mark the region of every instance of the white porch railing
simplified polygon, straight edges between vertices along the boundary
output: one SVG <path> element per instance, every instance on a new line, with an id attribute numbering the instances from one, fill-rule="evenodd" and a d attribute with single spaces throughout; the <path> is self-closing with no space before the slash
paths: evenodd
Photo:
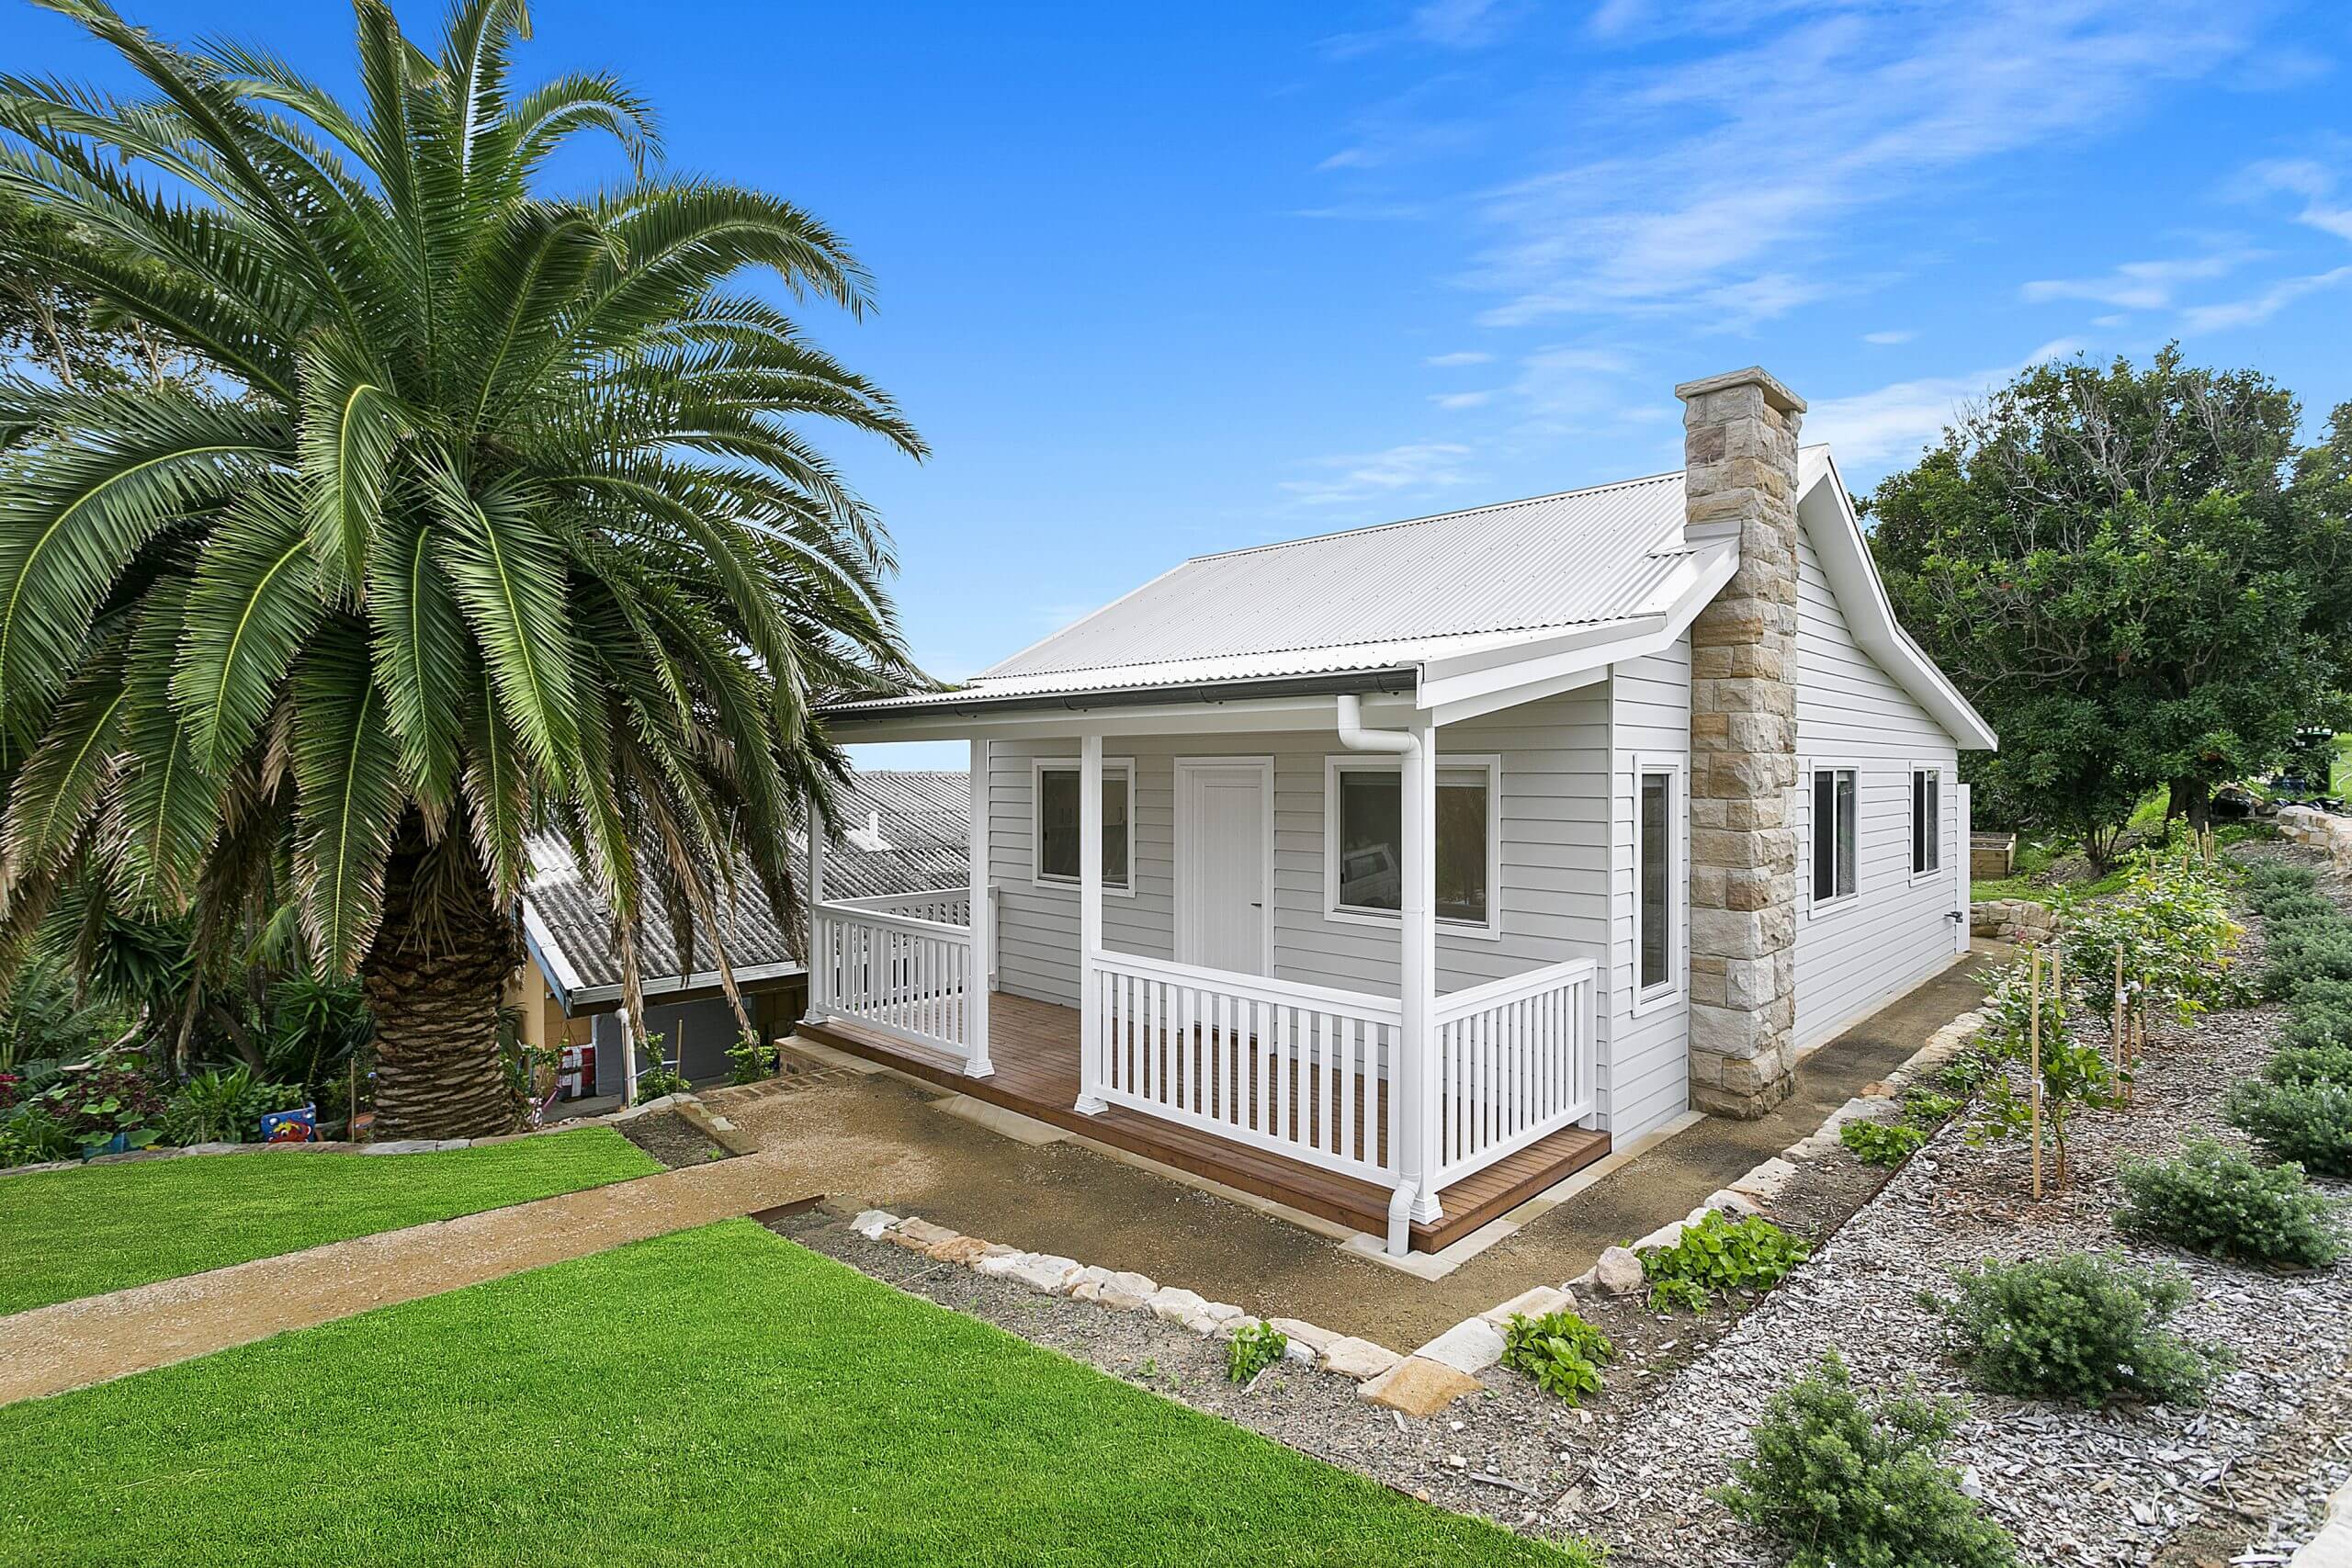
<path id="1" fill-rule="evenodd" d="M 1384 1076 L 1396 1055 L 1402 1015 L 1395 999 L 1104 952 L 1091 965 L 1102 1032 L 1101 1097 L 1104 1101 L 1370 1181 L 1389 1183 L 1401 1141 L 1402 1097 L 1385 1092 Z"/>
<path id="2" fill-rule="evenodd" d="M 1595 1113 L 1597 1100 L 1595 1030 L 1596 967 L 1591 958 L 1579 958 L 1434 998 L 1430 1024 L 1439 1096 L 1436 1188 L 1442 1187 Z"/>
<path id="3" fill-rule="evenodd" d="M 964 1058 L 971 1055 L 969 1010 L 966 999 L 972 977 L 969 897 L 962 889 L 816 904 L 810 910 L 812 1010 L 855 1020 L 915 1043 Z"/>

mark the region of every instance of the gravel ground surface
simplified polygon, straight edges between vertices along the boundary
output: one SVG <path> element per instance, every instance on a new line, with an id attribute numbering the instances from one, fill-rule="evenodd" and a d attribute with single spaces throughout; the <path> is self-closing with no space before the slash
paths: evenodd
<path id="1" fill-rule="evenodd" d="M 1889 1388 L 1911 1376 L 1927 1391 L 1966 1395 L 1973 1409 L 1949 1455 L 2035 1563 L 2280 1562 L 2345 1469 L 2343 1371 L 2352 1339 L 2352 1269 L 2284 1277 L 2119 1239 L 2109 1218 L 2120 1195 L 2112 1172 L 2119 1155 L 2166 1155 L 2194 1131 L 2231 1137 L 2218 1103 L 2231 1083 L 2259 1074 L 2279 1011 L 2263 1006 L 2214 1012 L 2190 1029 L 2156 1032 L 2130 1111 L 2092 1116 L 2076 1131 L 2075 1190 L 2037 1206 L 2026 1198 L 2027 1152 L 2016 1142 L 1975 1150 L 1949 1126 L 1805 1265 L 1651 1401 L 1581 1481 L 1589 1501 L 1554 1516 L 1614 1545 L 1617 1563 L 1772 1563 L 1778 1554 L 1702 1495 L 1724 1479 L 1768 1394 L 1834 1345 L 1862 1385 Z M 2173 1325 L 2189 1337 L 2227 1346 L 2239 1359 L 2204 1410 L 2124 1406 L 2095 1413 L 1967 1392 L 1946 1355 L 1941 1325 L 1918 1295 L 1946 1287 L 1949 1267 L 1980 1259 L 2117 1248 L 2139 1264 L 2170 1262 L 2188 1273 L 2198 1295 Z M 2352 905 L 2352 888 L 2328 889 Z"/>
<path id="2" fill-rule="evenodd" d="M 1972 1149 L 1955 1122 L 1891 1179 L 1841 1153 L 1802 1167 L 1773 1204 L 1774 1218 L 1815 1242 L 1815 1257 L 1769 1296 L 1696 1317 L 1652 1315 L 1636 1299 L 1580 1298 L 1579 1306 L 1619 1347 L 1606 1393 L 1585 1410 L 1570 1409 L 1501 1368 L 1487 1373 L 1487 1391 L 1423 1422 L 1365 1404 L 1347 1380 L 1284 1365 L 1241 1390 L 1224 1379 L 1225 1345 L 1140 1314 L 1050 1296 L 864 1237 L 821 1210 L 776 1222 L 777 1230 L 888 1281 L 1427 1499 L 1531 1532 L 1606 1542 L 1619 1566 L 1777 1563 L 1780 1554 L 1704 1495 L 1724 1480 L 1770 1393 L 1836 1345 L 1864 1388 L 1917 1387 L 1966 1398 L 1971 1411 L 1948 1456 L 2036 1563 L 2157 1564 L 2164 1568 L 2282 1563 L 2315 1527 L 2324 1499 L 2352 1470 L 2352 1267 L 2301 1277 L 2269 1274 L 2119 1239 L 2111 1226 L 2118 1156 L 2167 1154 L 2199 1130 L 2234 1139 L 2218 1113 L 2226 1088 L 2260 1071 L 2278 1010 L 2247 1007 L 2211 1014 L 2191 1030 L 2157 1030 L 2130 1111 L 2090 1115 L 2076 1125 L 2074 1190 L 2034 1205 L 2021 1142 Z M 2122 1249 L 2135 1263 L 2170 1262 L 2188 1272 L 2198 1293 L 2173 1326 L 2233 1350 L 2238 1360 L 2203 1410 L 2125 1405 L 2095 1413 L 1966 1391 L 1921 1292 L 1947 1289 L 1952 1265 L 2076 1250 Z M 2328 882 L 2327 891 L 2352 908 L 2352 886 Z"/>

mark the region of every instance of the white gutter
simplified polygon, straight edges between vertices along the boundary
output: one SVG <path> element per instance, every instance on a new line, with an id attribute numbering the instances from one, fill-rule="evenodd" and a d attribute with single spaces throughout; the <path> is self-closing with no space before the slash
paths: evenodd
<path id="1" fill-rule="evenodd" d="M 1362 722 L 1361 698 L 1353 694 L 1340 694 L 1336 698 L 1337 731 L 1340 743 L 1349 750 L 1402 755 L 1413 753 L 1418 750 L 1418 739 L 1408 732 L 1365 728 Z"/>

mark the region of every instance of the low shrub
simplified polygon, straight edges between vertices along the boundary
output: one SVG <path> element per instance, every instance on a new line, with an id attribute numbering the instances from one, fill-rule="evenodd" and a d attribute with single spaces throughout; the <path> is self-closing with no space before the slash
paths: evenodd
<path id="1" fill-rule="evenodd" d="M 1600 1368 L 1615 1357 L 1614 1348 L 1603 1333 L 1571 1310 L 1559 1310 L 1536 1318 L 1515 1314 L 1506 1326 L 1504 1364 L 1531 1377 L 1539 1387 L 1573 1405 L 1601 1391 L 1603 1382 Z"/>
<path id="2" fill-rule="evenodd" d="M 2177 1269 L 2133 1269 L 2119 1258 L 2075 1254 L 2010 1264 L 1993 1262 L 1954 1271 L 1959 1295 L 1939 1303 L 1951 1327 L 1958 1355 L 1975 1385 L 2001 1393 L 2097 1405 L 2118 1394 L 2177 1404 L 2201 1404 L 2222 1358 L 2165 1329 L 2161 1324 L 2192 1297 L 2189 1283 Z"/>
<path id="3" fill-rule="evenodd" d="M 2259 1150 L 2273 1160 L 2299 1163 L 2306 1172 L 2330 1177 L 2352 1177 L 2352 1087 L 2339 1081 L 2239 1083 L 2224 1101 L 2224 1113 L 2231 1123 L 2245 1133 Z"/>
<path id="4" fill-rule="evenodd" d="M 1693 1304 L 1692 1289 L 1701 1293 L 1700 1300 L 1735 1291 L 1768 1291 L 1810 1254 L 1805 1245 L 1761 1216 L 1747 1216 L 1735 1223 L 1726 1220 L 1720 1210 L 1709 1210 L 1696 1224 L 1685 1226 L 1674 1246 L 1645 1248 L 1639 1254 L 1645 1277 L 1652 1286 L 1650 1302 L 1654 1310 Z"/>
<path id="5" fill-rule="evenodd" d="M 2335 918 L 2271 924 L 2266 933 L 2262 992 L 2272 998 L 2290 998 L 2314 982 L 2352 982 L 2352 922 Z"/>
<path id="6" fill-rule="evenodd" d="M 0 1117 L 0 1168 L 74 1158 L 82 1153 L 83 1142 L 71 1128 L 37 1104 L 24 1102 Z"/>
<path id="7" fill-rule="evenodd" d="M 267 1112 L 293 1108 L 306 1102 L 301 1086 L 259 1081 L 250 1067 L 242 1065 L 208 1071 L 190 1077 L 164 1106 L 159 1123 L 164 1140 L 182 1145 L 204 1143 L 251 1143 L 259 1141 L 261 1118 Z"/>
<path id="8" fill-rule="evenodd" d="M 2303 982 L 2292 992 L 2290 1015 L 2279 1036 L 2281 1043 L 2291 1046 L 2335 1043 L 2352 1047 L 2352 983 L 2337 980 L 2321 979 Z"/>
<path id="9" fill-rule="evenodd" d="M 644 1104 L 666 1096 L 690 1092 L 690 1081 L 680 1072 L 673 1069 L 664 1058 L 662 1050 L 663 1035 L 649 1032 L 639 1048 L 650 1065 L 639 1069 L 632 1104 Z"/>
<path id="10" fill-rule="evenodd" d="M 120 1134 L 134 1148 L 155 1141 L 164 1103 L 162 1089 L 137 1058 L 126 1056 L 102 1058 L 85 1069 L 64 1073 L 36 1097 L 34 1103 L 74 1133 L 83 1149 L 96 1149 Z"/>
<path id="11" fill-rule="evenodd" d="M 1931 1129 L 1906 1122 L 1884 1122 L 1853 1119 L 1842 1124 L 1838 1135 L 1845 1147 L 1865 1164 L 1889 1168 L 1900 1166 L 1929 1140 Z"/>
<path id="12" fill-rule="evenodd" d="M 2018 1561 L 2012 1538 L 1962 1490 L 1960 1475 L 1938 1457 L 1960 1417 L 1957 1404 L 1905 1392 L 1866 1405 L 1855 1393 L 1843 1360 L 1832 1350 L 1804 1377 L 1772 1395 L 1753 1435 L 1756 1452 L 1733 1464 L 1733 1483 L 1710 1493 L 1740 1519 L 1774 1536 L 1790 1550 L 1792 1568 L 1905 1568 L 1914 1564 L 1958 1568 L 2013 1568 Z"/>
<path id="13" fill-rule="evenodd" d="M 2273 1084 L 2330 1083 L 2352 1085 L 2352 1044 L 2330 1043 L 2303 1045 L 2287 1045 L 2276 1051 L 2266 1065 L 2263 1076 Z"/>
<path id="14" fill-rule="evenodd" d="M 2254 895 L 2249 901 L 2254 909 L 2268 922 L 2288 922 L 2335 918 L 2338 912 L 2335 906 L 2323 895 L 2310 889 L 2297 888 Z"/>
<path id="15" fill-rule="evenodd" d="M 1903 1119 L 1914 1124 L 1931 1128 L 1958 1112 L 1965 1103 L 1962 1099 L 1920 1089 L 1906 1091 L 1903 1100 Z"/>
<path id="16" fill-rule="evenodd" d="M 1228 1343 L 1227 1379 L 1235 1384 L 1247 1384 L 1263 1370 L 1279 1362 L 1287 1351 L 1288 1337 L 1264 1319 L 1243 1325 Z"/>
<path id="17" fill-rule="evenodd" d="M 775 1047 L 763 1041 L 754 1033 L 743 1033 L 727 1051 L 731 1065 L 729 1081 L 737 1086 L 762 1082 L 774 1074 L 777 1066 L 778 1053 Z"/>
<path id="18" fill-rule="evenodd" d="M 2116 1215 L 2117 1228 L 2197 1252 L 2230 1259 L 2306 1268 L 2326 1267 L 2342 1256 L 2346 1246 L 2337 1205 L 2309 1186 L 2301 1168 L 2291 1163 L 2267 1168 L 2208 1137 L 2191 1140 L 2178 1156 L 2165 1160 L 2122 1160 L 2117 1170 L 2128 1200 Z"/>
<path id="19" fill-rule="evenodd" d="M 1973 1094 L 1998 1071 L 1997 1065 L 1988 1056 L 1980 1051 L 1969 1050 L 1957 1055 L 1937 1072 L 1937 1081 L 1956 1095 Z"/>

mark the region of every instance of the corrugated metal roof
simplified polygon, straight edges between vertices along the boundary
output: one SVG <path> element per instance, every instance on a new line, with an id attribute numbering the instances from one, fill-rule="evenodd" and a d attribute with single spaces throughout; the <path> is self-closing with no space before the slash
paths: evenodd
<path id="1" fill-rule="evenodd" d="M 1120 671 L 1123 678 L 1135 668 L 1231 660 L 1208 679 L 1377 667 L 1400 644 L 1611 621 L 1640 613 L 1679 558 L 1684 477 L 1679 472 L 1194 558 L 976 677 L 970 694 L 990 693 L 1017 679 Z"/>
<path id="2" fill-rule="evenodd" d="M 826 893 L 830 899 L 954 888 L 968 882 L 968 775 L 956 772 L 876 771 L 854 773 L 838 800 L 844 823 L 859 828 L 878 813 L 878 831 L 888 849 L 869 849 L 837 836 L 827 855 Z M 533 873 L 523 897 L 582 988 L 619 984 L 622 967 L 607 904 L 559 836 L 544 833 L 529 840 Z M 797 943 L 775 919 L 748 862 L 734 868 L 738 897 L 721 902 L 720 923 L 730 962 L 737 970 L 798 962 Z M 677 975 L 682 966 L 669 919 L 650 879 L 643 879 L 645 915 L 639 942 L 641 972 L 647 980 Z M 716 950 L 707 932 L 697 931 L 691 968 L 698 972 L 716 967 Z M 796 865 L 806 852 L 797 834 L 791 847 Z"/>

